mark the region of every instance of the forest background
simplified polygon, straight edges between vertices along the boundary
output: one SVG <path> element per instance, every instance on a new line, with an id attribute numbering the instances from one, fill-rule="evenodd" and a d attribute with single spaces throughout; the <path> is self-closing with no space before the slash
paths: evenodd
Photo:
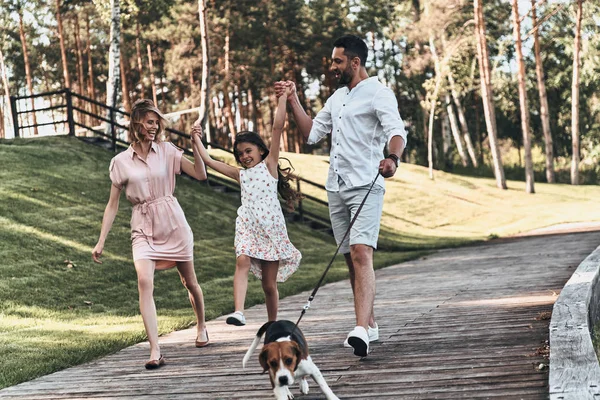
<path id="1" fill-rule="evenodd" d="M 249 128 L 269 139 L 275 105 L 273 82 L 284 79 L 295 80 L 303 106 L 314 116 L 337 86 L 328 72 L 333 40 L 345 33 L 353 33 L 365 38 L 370 49 L 367 70 L 392 89 L 397 97 L 400 112 L 409 132 L 409 142 L 402 161 L 429 166 L 431 179 L 435 169 L 481 176 L 495 176 L 498 188 L 506 188 L 505 179 L 526 180 L 526 191 L 534 193 L 533 181 L 594 184 L 599 180 L 600 132 L 600 3 L 580 0 L 284 0 L 195 0 L 6 0 L 0 10 L 0 65 L 2 74 L 0 106 L 0 137 L 12 137 L 9 96 L 21 96 L 65 88 L 127 111 L 137 98 L 152 98 L 165 113 L 174 113 L 171 126 L 187 133 L 200 112 L 206 123 L 209 140 L 229 148 L 235 133 Z M 328 143 L 309 148 L 290 118 L 282 146 L 285 151 L 323 154 L 328 152 Z M 31 137 L 40 133 L 32 127 L 21 134 Z M 43 101 L 51 104 L 60 100 L 49 97 Z"/>

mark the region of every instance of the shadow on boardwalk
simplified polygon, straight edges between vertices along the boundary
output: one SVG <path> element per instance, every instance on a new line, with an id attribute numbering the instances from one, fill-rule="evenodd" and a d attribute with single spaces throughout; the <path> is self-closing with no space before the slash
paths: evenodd
<path id="1" fill-rule="evenodd" d="M 377 271 L 376 313 L 380 326 L 380 341 L 373 345 L 370 356 L 361 360 L 341 345 L 346 334 L 354 325 L 352 296 L 348 281 L 329 284 L 321 289 L 301 325 L 309 343 L 313 358 L 333 390 L 342 399 L 422 399 L 487 398 L 548 399 L 547 368 L 539 370 L 540 364 L 548 364 L 543 355 L 548 336 L 549 314 L 560 290 L 577 266 L 600 242 L 600 232 L 586 232 L 507 239 L 476 246 L 440 251 L 430 256 Z M 0 391 L 0 398 L 23 399 L 83 398 L 108 399 L 127 399 L 152 397 L 156 399 L 272 399 L 268 376 L 261 373 L 256 353 L 246 370 L 241 370 L 241 361 L 256 331 L 267 315 L 263 305 L 247 311 L 248 326 L 241 328 L 226 326 L 223 317 L 208 323 L 212 345 L 203 349 L 194 348 L 194 329 L 177 332 L 161 338 L 161 346 L 168 364 L 155 372 L 142 369 L 148 354 L 148 343 L 142 343 L 91 363 L 72 368 Z M 280 318 L 296 320 L 309 292 L 281 300 Z M 317 385 L 310 380 L 311 394 L 302 396 L 296 384 L 291 389 L 297 399 L 323 399 Z"/>

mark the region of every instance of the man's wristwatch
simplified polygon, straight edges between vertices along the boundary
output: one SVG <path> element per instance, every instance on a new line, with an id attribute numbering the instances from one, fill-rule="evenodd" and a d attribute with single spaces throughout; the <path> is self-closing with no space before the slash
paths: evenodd
<path id="1" fill-rule="evenodd" d="M 394 161 L 396 168 L 398 168 L 400 163 L 400 161 L 399 157 L 395 154 L 391 153 L 386 157 Z"/>

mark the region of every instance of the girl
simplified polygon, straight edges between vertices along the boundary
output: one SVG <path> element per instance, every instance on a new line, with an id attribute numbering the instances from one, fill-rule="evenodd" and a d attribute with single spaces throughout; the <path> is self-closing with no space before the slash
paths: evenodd
<path id="1" fill-rule="evenodd" d="M 175 186 L 175 175 L 183 172 L 199 180 L 207 179 L 205 167 L 198 154 L 194 154 L 194 163 L 182 156 L 183 151 L 170 143 L 159 141 L 165 128 L 166 120 L 152 101 L 143 99 L 135 102 L 131 112 L 129 135 L 130 147 L 112 159 L 109 170 L 112 183 L 109 200 L 104 213 L 99 240 L 92 253 L 93 260 L 99 264 L 105 241 L 118 210 L 120 193 L 124 189 L 127 198 L 132 204 L 131 235 L 134 263 L 137 272 L 140 309 L 150 347 L 150 360 L 144 365 L 148 369 L 158 368 L 166 362 L 159 349 L 157 316 L 153 295 L 154 271 L 177 267 L 182 283 L 186 288 L 197 319 L 197 330 L 196 347 L 205 347 L 209 341 L 205 323 L 203 294 L 195 275 L 193 259 L 193 235 L 180 206 L 173 194 Z"/>
<path id="2" fill-rule="evenodd" d="M 273 129 L 270 151 L 259 135 L 253 132 L 241 132 L 235 137 L 234 154 L 236 161 L 244 168 L 240 169 L 212 159 L 200 140 L 203 131 L 197 125 L 191 130 L 194 137 L 194 153 L 199 153 L 206 165 L 225 175 L 234 179 L 240 183 L 242 204 L 239 208 L 236 223 L 235 245 L 236 251 L 236 268 L 233 281 L 234 301 L 235 312 L 226 319 L 227 324 L 239 326 L 245 325 L 244 306 L 248 282 L 248 272 L 251 271 L 262 283 L 269 321 L 275 321 L 277 317 L 279 295 L 276 282 L 283 282 L 298 268 L 302 254 L 289 242 L 284 217 L 277 196 L 277 191 L 291 205 L 300 196 L 290 187 L 289 178 L 290 167 L 282 171 L 278 164 L 280 140 L 285 120 L 286 108 L 286 93 L 279 98 Z"/>

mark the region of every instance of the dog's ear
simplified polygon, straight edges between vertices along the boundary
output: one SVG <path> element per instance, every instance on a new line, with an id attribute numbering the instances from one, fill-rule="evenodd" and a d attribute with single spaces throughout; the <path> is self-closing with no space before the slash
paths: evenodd
<path id="1" fill-rule="evenodd" d="M 267 361 L 269 349 L 268 350 L 269 345 L 264 345 L 261 352 L 259 355 L 259 362 L 261 366 L 263 369 L 263 373 L 267 371 L 268 371 L 269 368 L 268 361 Z"/>
<path id="2" fill-rule="evenodd" d="M 291 344 L 294 354 L 296 358 L 294 368 L 293 370 L 296 371 L 300 362 L 301 362 L 302 353 L 299 345 L 295 342 L 291 342 Z"/>

